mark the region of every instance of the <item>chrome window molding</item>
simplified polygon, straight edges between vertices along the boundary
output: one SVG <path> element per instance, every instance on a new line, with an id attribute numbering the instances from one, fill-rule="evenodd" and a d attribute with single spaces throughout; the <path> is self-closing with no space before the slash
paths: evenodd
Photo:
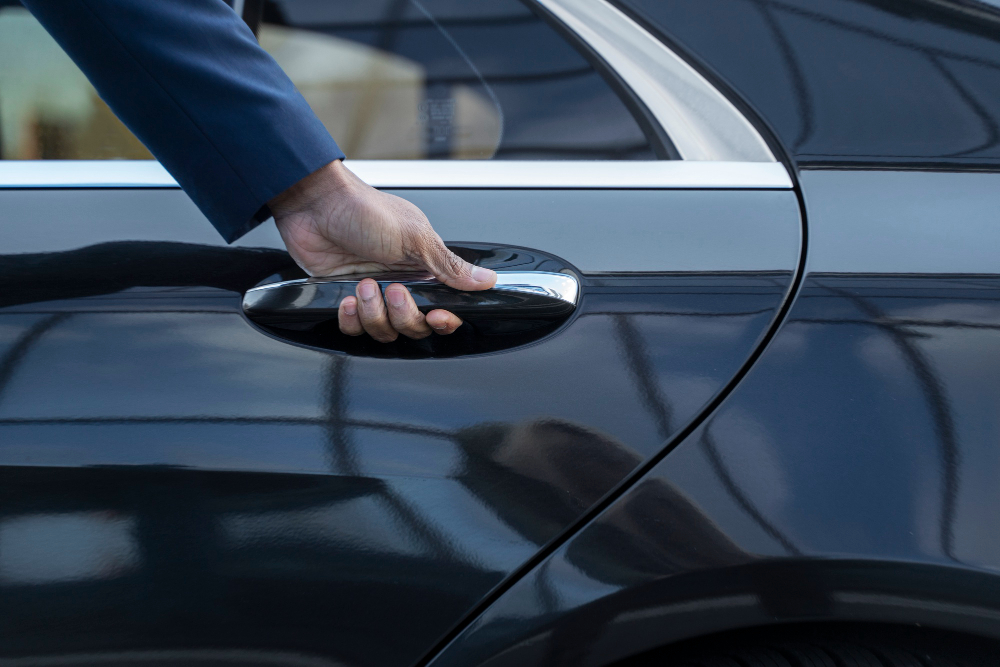
<path id="1" fill-rule="evenodd" d="M 581 189 L 791 189 L 792 183 L 784 166 L 776 162 L 620 161 L 511 161 L 349 160 L 344 163 L 367 183 L 379 188 L 532 189 L 550 188 Z M 42 160 L 22 161 L 0 160 L 0 189 L 45 188 L 178 188 L 178 184 L 158 162 L 151 160 L 130 161 L 126 160 Z"/>
<path id="2" fill-rule="evenodd" d="M 173 177 L 156 160 L 0 160 L 0 188 L 117 188 L 121 187 L 162 188 L 179 187 Z"/>
<path id="3" fill-rule="evenodd" d="M 725 96 L 684 60 L 633 20 L 606 0 L 535 0 L 591 47 L 621 78 L 643 102 L 665 131 L 684 160 L 772 162 L 776 159 L 763 139 L 753 126 Z"/>

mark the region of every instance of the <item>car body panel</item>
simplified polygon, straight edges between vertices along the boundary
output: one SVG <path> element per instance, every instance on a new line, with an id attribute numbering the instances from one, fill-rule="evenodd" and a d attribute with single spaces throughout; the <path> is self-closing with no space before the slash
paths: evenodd
<path id="1" fill-rule="evenodd" d="M 920 171 L 805 170 L 799 175 L 809 216 L 810 250 L 807 257 L 807 271 L 829 273 L 952 274 L 996 274 L 1000 269 L 1000 259 L 995 251 L 1000 214 L 997 204 L 1000 191 L 1000 174 Z"/>
<path id="2" fill-rule="evenodd" d="M 423 209 L 440 235 L 448 241 L 475 241 L 530 248 L 557 255 L 584 273 L 699 271 L 754 271 L 793 270 L 801 245 L 797 196 L 789 189 L 726 189 L 681 187 L 637 189 L 574 188 L 542 189 L 476 188 L 390 189 L 386 191 L 409 199 Z M 165 241 L 223 247 L 223 242 L 180 189 L 80 189 L 0 189 L 0 205 L 10 223 L 0 230 L 0 243 L 5 253 L 39 253 L 65 251 L 101 243 L 125 241 Z M 235 243 L 235 247 L 284 249 L 273 223 L 255 229 Z"/>
<path id="3" fill-rule="evenodd" d="M 430 664 L 436 665 L 602 664 L 679 639 L 739 627 L 790 622 L 859 620 L 924 624 L 1000 637 L 1000 536 L 992 528 L 1000 508 L 1000 450 L 996 445 L 1000 432 L 1000 277 L 994 273 L 961 273 L 958 267 L 988 268 L 982 249 L 1000 246 L 997 208 L 985 205 L 998 175 L 809 171 L 801 179 L 810 219 L 810 271 L 778 332 L 758 360 L 720 407 L 609 507 L 508 589 Z M 874 273 L 878 252 L 883 265 L 907 272 Z"/>
<path id="4" fill-rule="evenodd" d="M 763 190 L 400 190 L 430 213 L 439 229 L 485 229 L 545 252 L 550 240 L 572 263 L 619 272 L 584 272 L 578 310 L 562 327 L 538 341 L 494 353 L 418 359 L 356 357 L 287 341 L 260 331 L 241 314 L 242 293 L 291 264 L 282 250 L 205 244 L 199 218 L 169 190 L 9 190 L 0 193 L 19 222 L 3 228 L 0 372 L 0 652 L 7 657 L 113 651 L 248 649 L 299 653 L 356 665 L 403 665 L 413 662 L 496 586 L 696 417 L 741 368 L 773 324 L 798 267 L 801 229 L 794 192 Z M 594 229 L 608 227 L 600 248 L 573 236 L 572 228 Z M 657 258 L 640 246 L 665 247 L 670 237 L 678 241 Z M 661 411 L 663 396 L 675 407 Z"/>

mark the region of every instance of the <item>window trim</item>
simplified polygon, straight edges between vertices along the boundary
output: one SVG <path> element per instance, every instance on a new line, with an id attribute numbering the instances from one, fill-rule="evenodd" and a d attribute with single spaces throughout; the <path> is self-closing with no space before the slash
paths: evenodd
<path id="1" fill-rule="evenodd" d="M 606 0 L 535 0 L 601 56 L 643 102 L 668 135 L 683 160 L 713 161 L 775 162 L 775 157 L 766 142 L 756 129 L 725 96 L 681 57 L 630 17 Z"/>
<path id="2" fill-rule="evenodd" d="M 792 189 L 792 179 L 750 121 L 717 89 L 680 56 L 607 0 L 533 0 L 601 57 L 642 102 L 669 137 L 682 159 L 649 161 L 381 160 L 352 160 L 345 163 L 365 181 L 379 188 L 492 188 L 529 189 L 552 188 L 677 189 Z M 0 160 L 0 189 L 65 188 L 179 188 L 178 184 L 156 160 Z"/>
<path id="3" fill-rule="evenodd" d="M 666 160 L 644 161 L 525 161 L 485 160 L 349 160 L 344 163 L 366 182 L 378 188 L 493 189 L 586 189 L 597 188 L 620 189 L 792 189 L 792 182 L 784 166 L 777 162 L 688 161 Z M 155 160 L 0 160 L 0 189 L 79 189 L 179 188 L 174 178 Z"/>
<path id="4" fill-rule="evenodd" d="M 657 160 L 678 160 L 682 158 L 660 123 L 650 111 L 642 100 L 613 68 L 587 42 L 583 40 L 564 23 L 557 18 L 536 0 L 520 0 L 526 5 L 563 39 L 576 50 L 594 69 L 616 96 L 625 106 L 639 127 L 649 144 Z"/>

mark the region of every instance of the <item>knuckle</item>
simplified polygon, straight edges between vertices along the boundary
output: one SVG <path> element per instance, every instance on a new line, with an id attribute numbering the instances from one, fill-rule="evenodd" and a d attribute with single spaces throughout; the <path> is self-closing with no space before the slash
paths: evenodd
<path id="1" fill-rule="evenodd" d="M 369 304 L 359 310 L 360 320 L 367 325 L 374 325 L 386 321 L 386 316 L 384 308 L 379 300 L 377 303 Z"/>
<path id="2" fill-rule="evenodd" d="M 468 265 L 463 260 L 453 253 L 447 250 L 444 258 L 445 268 L 451 275 L 458 276 L 462 275 L 468 272 Z"/>
<path id="3" fill-rule="evenodd" d="M 411 306 L 404 312 L 397 313 L 391 318 L 393 327 L 398 331 L 410 338 L 421 338 L 427 335 L 428 329 L 423 316 L 416 308 Z"/>
<path id="4" fill-rule="evenodd" d="M 403 319 L 402 324 L 408 328 L 421 330 L 424 328 L 425 320 L 423 315 L 415 307 L 413 309 L 407 312 Z"/>
<path id="5" fill-rule="evenodd" d="M 391 319 L 392 326 L 395 330 L 404 332 L 412 328 L 410 318 L 399 316 L 401 317 L 395 317 Z"/>
<path id="6" fill-rule="evenodd" d="M 383 316 L 364 324 L 364 330 L 374 339 L 379 342 L 385 343 L 394 341 L 397 337 L 398 333 L 390 323 L 388 317 Z"/>
<path id="7" fill-rule="evenodd" d="M 338 322 L 340 331 L 349 335 L 357 335 L 363 331 L 360 321 L 355 318 L 348 317 L 346 318 L 341 318 Z"/>
<path id="8" fill-rule="evenodd" d="M 420 336 L 421 338 L 425 333 L 426 327 L 422 326 L 422 323 L 412 319 L 404 323 L 401 323 L 396 329 L 411 338 Z"/>

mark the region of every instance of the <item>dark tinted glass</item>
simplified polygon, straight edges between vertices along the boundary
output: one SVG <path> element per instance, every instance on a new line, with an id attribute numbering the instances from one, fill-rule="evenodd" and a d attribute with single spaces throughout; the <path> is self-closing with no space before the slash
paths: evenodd
<path id="1" fill-rule="evenodd" d="M 619 0 L 621 6 L 687 49 L 718 73 L 772 125 L 786 146 L 803 164 L 883 163 L 936 164 L 979 167 L 1000 165 L 1000 12 L 990 5 L 964 0 Z"/>
<path id="2" fill-rule="evenodd" d="M 286 70 L 350 158 L 655 159 L 650 143 L 628 108 L 592 65 L 552 27 L 517 0 L 275 0 L 267 2 L 259 40 Z"/>

